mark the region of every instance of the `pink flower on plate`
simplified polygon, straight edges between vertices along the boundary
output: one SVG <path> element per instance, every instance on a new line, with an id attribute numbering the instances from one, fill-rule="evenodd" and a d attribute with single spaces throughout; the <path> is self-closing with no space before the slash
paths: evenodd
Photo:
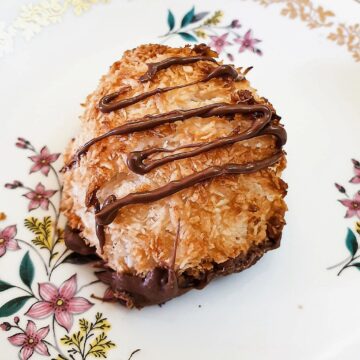
<path id="1" fill-rule="evenodd" d="M 209 46 L 215 48 L 215 49 L 218 53 L 222 53 L 221 52 L 225 46 L 232 44 L 226 40 L 228 36 L 228 33 L 226 33 L 220 36 L 210 36 L 211 40 Z"/>
<path id="2" fill-rule="evenodd" d="M 244 50 L 249 50 L 254 52 L 260 55 L 262 54 L 261 50 L 256 48 L 255 45 L 260 42 L 262 41 L 254 38 L 253 38 L 251 29 L 250 29 L 245 33 L 244 37 L 237 37 L 234 41 L 239 44 L 241 45 L 239 49 L 240 53 L 246 51 Z"/>
<path id="3" fill-rule="evenodd" d="M 355 176 L 349 181 L 352 183 L 359 184 L 360 182 L 360 162 L 354 159 L 352 159 L 352 161 L 354 165 L 354 170 Z"/>
<path id="4" fill-rule="evenodd" d="M 345 217 L 348 218 L 355 216 L 356 215 L 360 220 L 360 191 L 356 193 L 353 199 L 349 199 L 339 200 L 341 204 L 342 204 L 348 208 Z"/>
<path id="5" fill-rule="evenodd" d="M 0 324 L 0 328 L 4 331 L 10 331 L 12 327 L 10 323 L 9 322 L 5 322 Z"/>
<path id="6" fill-rule="evenodd" d="M 23 185 L 20 181 L 16 180 L 14 180 L 13 183 L 7 183 L 5 184 L 5 188 L 10 189 L 16 189 L 20 187 L 23 187 Z"/>
<path id="7" fill-rule="evenodd" d="M 31 145 L 29 141 L 23 138 L 19 137 L 17 140 L 16 144 L 15 144 L 18 148 L 25 149 L 29 149 L 29 145 Z"/>
<path id="8" fill-rule="evenodd" d="M 43 283 L 39 284 L 39 293 L 42 300 L 37 302 L 30 307 L 26 314 L 30 317 L 38 319 L 47 317 L 54 313 L 56 322 L 63 327 L 69 332 L 73 323 L 73 314 L 80 314 L 88 310 L 88 309 L 94 305 L 83 297 L 73 297 L 76 293 L 77 288 L 76 273 L 67 280 L 58 288 L 54 285 L 50 283 Z"/>
<path id="9" fill-rule="evenodd" d="M 38 184 L 34 190 L 24 194 L 25 197 L 31 200 L 28 207 L 29 211 L 36 209 L 40 207 L 45 210 L 48 210 L 49 204 L 49 199 L 58 191 L 54 190 L 46 190 L 44 186 L 40 183 L 38 183 Z"/>
<path id="10" fill-rule="evenodd" d="M 34 351 L 41 355 L 50 356 L 48 349 L 46 345 L 43 340 L 49 332 L 49 326 L 44 327 L 37 330 L 37 329 L 33 321 L 29 320 L 27 324 L 25 332 L 16 334 L 8 338 L 8 339 L 12 345 L 19 346 L 21 347 L 20 354 L 20 358 L 23 360 L 27 360 L 33 355 Z"/>
<path id="11" fill-rule="evenodd" d="M 233 28 L 240 28 L 241 26 L 240 21 L 237 19 L 235 19 L 231 22 L 230 27 Z"/>
<path id="12" fill-rule="evenodd" d="M 7 227 L 1 231 L 0 232 L 0 257 L 4 255 L 8 249 L 14 251 L 20 249 L 20 248 L 16 239 L 15 241 L 16 232 L 17 234 L 17 229 L 16 225 L 12 225 Z"/>
<path id="13" fill-rule="evenodd" d="M 58 153 L 50 154 L 49 150 L 48 150 L 47 146 L 45 146 L 41 149 L 40 154 L 28 157 L 34 162 L 34 165 L 30 168 L 30 173 L 40 171 L 46 176 L 47 176 L 50 170 L 50 164 L 54 162 L 59 158 L 60 154 Z"/>

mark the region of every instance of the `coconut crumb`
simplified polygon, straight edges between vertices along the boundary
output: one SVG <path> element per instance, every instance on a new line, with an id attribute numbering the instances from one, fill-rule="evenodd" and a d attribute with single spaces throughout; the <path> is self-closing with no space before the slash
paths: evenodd
<path id="1" fill-rule="evenodd" d="M 178 246 L 175 268 L 180 273 L 190 269 L 201 271 L 245 252 L 253 245 L 267 240 L 269 233 L 279 237 L 284 223 L 286 184 L 279 178 L 286 163 L 285 156 L 275 166 L 251 174 L 241 175 L 229 175 L 196 185 L 166 198 L 152 203 L 127 206 L 120 211 L 115 221 L 106 228 L 106 241 L 102 257 L 113 270 L 144 274 L 156 267 L 166 264 L 173 251 L 173 241 L 177 229 L 178 219 L 181 219 L 181 241 Z M 166 124 L 149 131 L 120 136 L 113 136 L 95 144 L 81 160 L 80 164 L 64 174 L 64 194 L 61 206 L 71 227 L 80 229 L 91 245 L 96 246 L 100 255 L 99 242 L 95 233 L 95 223 L 93 209 L 85 207 L 85 198 L 94 188 L 99 188 L 98 196 L 101 203 L 109 194 L 114 194 L 119 198 L 131 193 L 155 189 L 210 166 L 228 163 L 243 163 L 260 160 L 274 153 L 275 139 L 269 135 L 259 137 L 218 149 L 190 158 L 166 164 L 144 175 L 138 175 L 131 172 L 126 165 L 126 153 L 154 146 L 170 148 L 195 142 L 210 141 L 235 131 L 245 131 L 251 124 L 250 118 L 237 114 L 232 121 L 224 117 L 194 118 L 172 124 Z M 116 91 L 123 86 L 130 86 L 131 90 L 123 96 L 129 97 L 155 88 L 187 83 L 202 78 L 208 69 L 217 65 L 203 61 L 188 65 L 175 65 L 158 73 L 151 82 L 141 83 L 138 79 L 147 69 L 146 63 L 159 61 L 167 57 L 196 55 L 196 48 L 172 48 L 161 45 L 144 45 L 126 52 L 122 59 L 111 66 L 109 73 L 103 76 L 96 90 L 87 97 L 81 119 L 81 131 L 65 151 L 65 161 L 69 160 L 76 150 L 87 141 L 108 131 L 115 127 L 151 114 L 157 114 L 174 110 L 194 108 L 217 102 L 232 102 L 239 90 L 247 90 L 257 102 L 268 103 L 259 96 L 246 79 L 238 82 L 225 82 L 222 78 L 157 95 L 123 109 L 106 114 L 98 111 L 98 102 L 105 95 Z"/>

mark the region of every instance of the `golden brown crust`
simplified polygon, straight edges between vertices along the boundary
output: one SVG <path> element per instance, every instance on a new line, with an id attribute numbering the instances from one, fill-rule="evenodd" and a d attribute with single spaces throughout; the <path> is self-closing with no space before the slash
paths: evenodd
<path id="1" fill-rule="evenodd" d="M 106 240 L 103 257 L 114 270 L 145 274 L 156 266 L 167 264 L 171 258 L 178 219 L 181 221 L 180 243 L 177 253 L 176 268 L 179 273 L 210 270 L 217 263 L 222 263 L 266 241 L 269 235 L 273 238 L 280 236 L 284 222 L 286 185 L 279 177 L 287 162 L 283 156 L 280 162 L 270 168 L 246 175 L 229 175 L 199 184 L 156 202 L 144 205 L 130 205 L 121 210 L 115 222 L 106 228 Z M 228 163 L 244 163 L 265 158 L 274 153 L 276 145 L 274 137 L 266 135 L 202 154 L 194 157 L 169 163 L 145 175 L 138 175 L 131 172 L 126 165 L 126 154 L 131 151 L 140 150 L 152 146 L 174 147 L 185 144 L 210 140 L 227 135 L 237 128 L 244 130 L 252 124 L 250 119 L 237 114 L 232 121 L 224 117 L 194 118 L 181 122 L 159 126 L 152 130 L 121 136 L 110 137 L 94 145 L 81 160 L 80 164 L 64 174 L 64 195 L 62 207 L 71 227 L 81 229 L 85 238 L 99 250 L 99 244 L 94 232 L 94 210 L 85 206 L 86 199 L 95 188 L 99 188 L 99 198 L 101 202 L 110 194 L 115 193 L 118 198 L 134 192 L 151 190 L 210 166 Z M 146 63 L 159 61 L 171 56 L 212 55 L 206 46 L 175 48 L 152 44 L 142 46 L 125 52 L 123 58 L 111 66 L 108 74 L 103 76 L 98 87 L 86 100 L 84 113 L 81 118 L 82 130 L 75 140 L 70 143 L 65 154 L 65 161 L 69 161 L 75 150 L 88 140 L 124 123 L 151 114 L 156 114 L 180 108 L 189 109 L 217 102 L 233 102 L 239 99 L 239 90 L 248 90 L 257 102 L 270 105 L 265 98 L 260 98 L 246 80 L 234 82 L 218 78 L 183 89 L 157 95 L 123 109 L 106 114 L 99 111 L 98 104 L 101 97 L 117 90 L 123 86 L 132 86 L 126 97 L 130 97 L 158 87 L 169 86 L 191 82 L 204 76 L 215 64 L 203 61 L 188 65 L 175 65 L 158 73 L 150 83 L 141 83 L 137 80 L 147 69 Z"/>

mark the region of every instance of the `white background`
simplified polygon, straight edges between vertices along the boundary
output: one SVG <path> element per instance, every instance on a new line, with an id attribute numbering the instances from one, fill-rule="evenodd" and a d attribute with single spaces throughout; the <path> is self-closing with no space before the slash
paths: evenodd
<path id="1" fill-rule="evenodd" d="M 2 184 L 16 178 L 34 186 L 39 180 L 38 176 L 27 177 L 29 163 L 24 153 L 13 145 L 17 136 L 27 137 L 38 147 L 47 144 L 53 152 L 61 152 L 67 142 L 77 131 L 80 104 L 95 87 L 100 77 L 125 49 L 144 43 L 160 41 L 159 36 L 167 31 L 166 15 L 169 7 L 178 19 L 195 4 L 197 11 L 224 10 L 226 23 L 237 17 L 245 28 L 252 28 L 255 36 L 263 41 L 259 46 L 265 55 L 261 57 L 249 52 L 236 57 L 235 63 L 240 66 L 254 66 L 248 77 L 254 86 L 274 104 L 288 130 L 288 167 L 284 175 L 289 185 L 287 223 L 280 249 L 267 254 L 257 265 L 242 273 L 215 281 L 202 291 L 193 291 L 162 306 L 130 311 L 120 306 L 97 303 L 89 313 L 101 310 L 109 317 L 113 327 L 108 336 L 119 346 L 108 353 L 110 359 L 125 360 L 134 348 L 142 349 L 133 359 L 140 360 L 214 359 L 269 360 L 289 359 L 325 360 L 346 359 L 358 355 L 360 346 L 360 272 L 353 269 L 345 271 L 340 277 L 325 268 L 349 256 L 344 243 L 347 226 L 353 226 L 354 220 L 344 220 L 345 208 L 335 200 L 342 197 L 334 188 L 333 182 L 346 183 L 352 175 L 351 157 L 360 158 L 360 65 L 354 61 L 344 47 L 340 47 L 326 39 L 327 29 L 309 30 L 301 21 L 288 19 L 280 15 L 280 6 L 263 7 L 251 1 L 114 1 L 110 4 L 94 6 L 92 10 L 80 17 L 67 13 L 61 23 L 50 26 L 28 43 L 22 40 L 16 40 L 14 52 L 0 59 L 1 128 L 0 135 L 0 211 L 5 211 L 9 219 L 0 226 L 18 223 L 20 239 L 30 235 L 21 225 L 26 213 L 26 201 L 13 191 L 5 190 Z M 360 5 L 354 1 L 323 1 L 325 8 L 334 10 L 338 17 L 349 24 L 360 19 Z M 0 259 L 0 278 L 9 281 L 14 277 L 8 270 L 21 260 L 15 251 Z M 0 14 L 7 23 L 15 17 L 23 1 L 8 1 L 0 3 Z M 1 333 L 1 359 L 16 359 L 16 349 L 6 342 L 6 333 Z M 79 283 L 85 283 L 93 277 L 85 266 L 79 273 Z M 0 304 L 15 294 L 0 293 Z M 67 264 L 69 275 L 79 270 Z M 54 281 L 60 283 L 66 278 L 61 273 Z M 347 186 L 352 193 L 359 189 L 354 186 Z M 184 44 L 179 38 L 170 44 Z"/>

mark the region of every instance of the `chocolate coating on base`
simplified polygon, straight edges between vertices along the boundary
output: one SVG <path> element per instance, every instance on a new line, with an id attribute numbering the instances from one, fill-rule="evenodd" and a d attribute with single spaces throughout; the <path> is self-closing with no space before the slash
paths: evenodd
<path id="1" fill-rule="evenodd" d="M 76 229 L 73 229 L 68 226 L 66 226 L 64 232 L 64 237 L 65 245 L 70 249 L 77 253 L 81 254 L 82 255 L 89 255 L 97 253 L 95 247 L 92 247 L 88 246 L 84 238 L 80 235 L 81 231 Z"/>
<path id="2" fill-rule="evenodd" d="M 119 274 L 109 269 L 96 274 L 99 279 L 110 286 L 114 292 L 114 296 L 123 304 L 130 308 L 135 307 L 140 309 L 146 306 L 158 304 L 162 304 L 193 289 L 202 289 L 211 281 L 215 278 L 244 270 L 256 263 L 267 251 L 279 247 L 281 235 L 276 239 L 269 239 L 265 242 L 251 247 L 245 254 L 241 254 L 235 258 L 230 259 L 220 264 L 214 263 L 212 271 L 206 271 L 202 273 L 198 277 L 185 273 L 179 275 L 173 272 L 171 269 L 158 267 L 151 271 L 143 278 L 135 275 L 123 273 Z"/>
<path id="3" fill-rule="evenodd" d="M 266 240 L 260 244 L 252 245 L 248 251 L 237 256 L 222 263 L 213 263 L 212 270 L 205 271 L 196 276 L 186 272 L 179 274 L 175 271 L 166 267 L 157 267 L 148 273 L 143 277 L 127 273 L 117 273 L 109 268 L 96 273 L 98 279 L 111 287 L 114 297 L 122 304 L 130 308 L 140 308 L 151 305 L 161 304 L 185 293 L 192 289 L 202 289 L 212 280 L 217 277 L 227 275 L 244 270 L 254 264 L 268 251 L 279 247 L 281 238 L 281 231 L 284 224 L 273 224 L 277 230 L 275 234 L 269 226 Z M 67 245 L 71 250 L 85 252 L 87 245 L 83 239 L 80 248 L 78 240 L 79 234 L 75 229 L 75 236 L 71 235 L 71 229 L 67 227 L 65 235 L 65 241 Z"/>

